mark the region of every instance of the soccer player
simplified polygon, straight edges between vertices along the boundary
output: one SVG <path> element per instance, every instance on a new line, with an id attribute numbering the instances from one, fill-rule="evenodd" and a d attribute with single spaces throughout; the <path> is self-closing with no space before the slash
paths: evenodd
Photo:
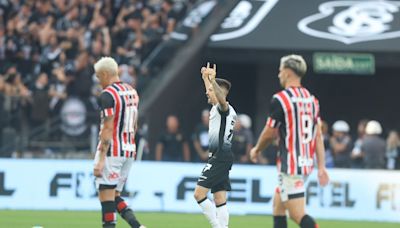
<path id="1" fill-rule="evenodd" d="M 231 151 L 231 143 L 233 134 L 233 130 L 236 120 L 236 113 L 233 107 L 227 102 L 226 98 L 229 92 L 231 86 L 230 82 L 224 79 L 216 78 L 216 65 L 211 69 L 208 62 L 207 67 L 202 67 L 201 72 L 206 90 L 206 94 L 208 98 L 208 103 L 213 106 L 210 111 L 209 132 L 209 157 L 208 162 L 204 168 L 199 178 L 195 189 L 194 196 L 200 207 L 213 228 L 217 228 L 228 227 L 229 219 L 229 215 L 226 203 L 226 192 L 231 190 L 229 175 L 233 162 L 233 154 Z M 207 198 L 207 194 L 210 189 L 214 196 L 215 205 Z"/>
<path id="2" fill-rule="evenodd" d="M 120 194 L 127 179 L 136 151 L 135 141 L 134 138 L 137 128 L 138 106 L 139 98 L 137 92 L 130 85 L 120 82 L 118 74 L 118 66 L 114 59 L 107 57 L 102 57 L 94 66 L 96 75 L 99 80 L 103 90 L 100 96 L 101 116 L 101 120 L 100 140 L 95 157 L 94 174 L 96 177 L 96 186 L 99 192 L 99 197 L 102 209 L 102 217 L 103 227 L 108 228 L 113 228 L 116 224 L 116 210 L 120 214 L 122 218 L 128 222 L 131 227 L 138 228 L 145 228 L 137 220 L 132 210 L 128 207 L 126 202 L 121 198 Z"/>
<path id="3" fill-rule="evenodd" d="M 314 228 L 318 227 L 313 218 L 306 214 L 305 209 L 305 190 L 304 181 L 311 172 L 314 165 L 314 154 L 316 153 L 318 169 L 318 177 L 320 185 L 324 186 L 330 181 L 325 166 L 325 160 L 324 156 L 325 150 L 321 132 L 319 106 L 318 100 L 305 88 L 301 84 L 301 80 L 305 75 L 307 68 L 305 61 L 300 55 L 289 55 L 281 58 L 281 60 L 278 77 L 281 85 L 284 89 L 273 96 L 268 119 L 255 147 L 250 152 L 251 160 L 256 163 L 258 155 L 273 142 L 278 133 L 280 138 L 277 164 L 279 175 L 279 183 L 275 192 L 273 204 L 274 228 L 287 228 L 286 213 L 287 209 L 291 219 L 303 228 Z"/>

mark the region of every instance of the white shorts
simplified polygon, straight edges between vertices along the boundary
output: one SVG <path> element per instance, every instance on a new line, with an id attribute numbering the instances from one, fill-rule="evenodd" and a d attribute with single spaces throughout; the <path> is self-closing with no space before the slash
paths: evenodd
<path id="1" fill-rule="evenodd" d="M 281 200 L 283 202 L 285 202 L 291 199 L 300 198 L 305 196 L 305 187 L 304 183 L 307 177 L 298 175 L 292 176 L 284 173 L 280 173 L 278 177 L 279 177 L 279 181 L 278 186 L 276 191 L 280 194 Z"/>
<path id="2" fill-rule="evenodd" d="M 96 177 L 95 181 L 97 190 L 99 190 L 100 185 L 115 186 L 115 189 L 120 192 L 122 191 L 123 187 L 127 180 L 134 158 L 120 157 L 106 157 L 102 177 Z M 97 152 L 95 158 L 95 163 L 97 163 L 99 157 Z"/>

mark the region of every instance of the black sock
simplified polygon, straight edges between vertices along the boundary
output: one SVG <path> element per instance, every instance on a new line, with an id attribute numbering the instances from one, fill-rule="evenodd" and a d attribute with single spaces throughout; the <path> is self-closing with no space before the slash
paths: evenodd
<path id="1" fill-rule="evenodd" d="M 103 227 L 106 228 L 114 228 L 116 223 L 116 211 L 115 202 L 113 201 L 103 201 L 105 202 L 101 202 L 102 212 L 102 217 Z"/>
<path id="2" fill-rule="evenodd" d="M 308 215 L 306 215 L 301 219 L 300 226 L 302 228 L 318 228 L 317 224 L 316 223 L 313 218 Z"/>
<path id="3" fill-rule="evenodd" d="M 286 216 L 273 216 L 274 220 L 274 228 L 287 228 L 287 220 Z"/>
<path id="4" fill-rule="evenodd" d="M 125 221 L 133 228 L 139 228 L 141 225 L 137 219 L 136 218 L 133 212 L 128 206 L 124 200 L 119 196 L 118 195 L 115 199 L 116 204 L 117 206 L 117 210 L 118 212 Z"/>

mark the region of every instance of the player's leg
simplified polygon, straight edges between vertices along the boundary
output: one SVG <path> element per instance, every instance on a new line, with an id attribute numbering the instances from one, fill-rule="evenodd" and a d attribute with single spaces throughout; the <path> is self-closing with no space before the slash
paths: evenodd
<path id="1" fill-rule="evenodd" d="M 289 211 L 289 214 L 292 220 L 296 222 L 302 228 L 317 228 L 318 226 L 314 219 L 310 216 L 305 213 L 305 199 L 306 198 L 302 197 L 300 198 L 292 199 L 288 200 L 285 204 Z"/>
<path id="2" fill-rule="evenodd" d="M 121 217 L 133 228 L 145 228 L 145 226 L 141 225 L 139 221 L 136 218 L 132 209 L 128 207 L 128 205 L 125 200 L 121 197 L 120 193 L 121 193 L 128 177 L 133 162 L 133 158 L 127 158 L 124 162 L 121 169 L 121 176 L 116 188 L 115 198 L 115 202 L 117 210 Z"/>
<path id="3" fill-rule="evenodd" d="M 228 227 L 229 223 L 229 214 L 227 204 L 226 192 L 231 191 L 231 187 L 229 177 L 229 173 L 231 169 L 232 165 L 232 162 L 225 161 L 215 162 L 215 170 L 217 174 L 217 178 L 220 182 L 211 188 L 211 192 L 214 194 L 214 200 L 216 205 L 217 213 L 217 218 L 222 228 L 223 227 Z"/>
<path id="4" fill-rule="evenodd" d="M 274 195 L 273 204 L 273 212 L 274 224 L 274 228 L 287 228 L 287 223 L 286 210 L 284 205 L 281 199 L 279 188 L 278 186 L 277 188 Z"/>
<path id="5" fill-rule="evenodd" d="M 145 226 L 141 225 L 134 214 L 133 210 L 132 209 L 128 207 L 128 205 L 124 199 L 120 196 L 120 192 L 118 191 L 116 191 L 115 203 L 116 205 L 117 210 L 121 217 L 133 228 L 145 228 Z"/>
<path id="6" fill-rule="evenodd" d="M 115 158 L 106 157 L 105 161 L 105 165 L 101 177 L 96 177 L 96 184 L 99 194 L 99 199 L 101 204 L 102 210 L 102 221 L 103 227 L 107 228 L 111 228 L 115 227 L 116 223 L 116 215 L 115 194 L 115 190 L 118 181 L 117 177 L 119 176 L 120 170 L 118 165 L 118 161 L 115 160 Z M 95 159 L 99 159 L 97 153 Z"/>
<path id="7" fill-rule="evenodd" d="M 116 224 L 116 207 L 114 199 L 115 197 L 115 185 L 104 185 L 100 184 L 99 187 L 99 199 L 101 203 L 102 211 L 102 223 L 104 228 L 114 228 Z"/>
<path id="8" fill-rule="evenodd" d="M 304 181 L 303 177 L 299 176 L 291 176 L 284 174 L 280 174 L 280 191 L 281 199 L 284 204 L 285 208 L 288 210 L 290 218 L 302 228 L 316 228 L 318 227 L 314 219 L 305 213 L 305 192 Z"/>
<path id="9" fill-rule="evenodd" d="M 229 221 L 229 214 L 227 206 L 226 192 L 224 189 L 223 191 L 219 191 L 214 193 L 214 199 L 216 207 L 216 212 L 217 218 L 222 228 L 228 227 Z"/>
<path id="10" fill-rule="evenodd" d="M 213 228 L 218 228 L 221 226 L 220 225 L 217 218 L 215 205 L 207 198 L 207 194 L 209 190 L 214 184 L 216 173 L 214 170 L 215 169 L 213 160 L 210 159 L 209 161 L 204 168 L 198 180 L 197 185 L 194 192 L 194 197 L 201 208 L 203 212 L 203 213 Z"/>
<path id="11" fill-rule="evenodd" d="M 197 185 L 194 192 L 194 197 L 201 208 L 203 212 L 203 213 L 213 228 L 220 228 L 220 225 L 217 219 L 216 208 L 214 204 L 207 198 L 207 194 L 209 190 L 209 189 L 199 185 Z"/>

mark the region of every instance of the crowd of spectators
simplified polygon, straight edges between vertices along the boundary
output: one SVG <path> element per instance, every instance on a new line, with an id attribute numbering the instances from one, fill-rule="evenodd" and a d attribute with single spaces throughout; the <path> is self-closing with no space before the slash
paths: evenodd
<path id="1" fill-rule="evenodd" d="M 2 137 L 10 129 L 14 130 L 14 136 L 18 138 L 27 126 L 32 129 L 42 126 L 53 117 L 60 116 L 60 112 L 67 100 L 71 98 L 78 99 L 88 112 L 97 110 L 96 98 L 100 91 L 91 65 L 100 57 L 105 55 L 114 57 L 120 65 L 120 76 L 122 81 L 130 84 L 141 92 L 150 79 L 149 70 L 141 67 L 142 62 L 161 41 L 167 39 L 169 34 L 192 6 L 194 0 L 16 0 L 0 0 L 0 116 L 0 150 L 8 138 Z M 361 120 L 357 129 L 357 139 L 351 137 L 349 124 L 342 120 L 338 120 L 332 126 L 331 132 L 327 123 L 323 123 L 323 131 L 327 166 L 341 168 L 400 169 L 400 144 L 399 133 L 395 131 L 389 132 L 386 141 L 382 136 L 382 126 L 376 121 Z M 191 137 L 186 137 L 179 129 L 179 119 L 175 116 L 168 116 L 166 123 L 166 130 L 160 137 L 153 157 L 157 160 L 203 162 L 208 159 L 208 130 L 209 110 L 204 110 L 201 114 L 201 120 L 194 130 Z M 232 147 L 236 163 L 249 164 L 249 152 L 255 141 L 251 125 L 251 119 L 242 113 L 238 118 L 234 131 Z M 262 164 L 275 164 L 278 140 L 271 146 L 259 156 Z"/>
<path id="2" fill-rule="evenodd" d="M 322 121 L 322 129 L 326 151 L 326 165 L 330 168 L 379 169 L 400 169 L 400 139 L 397 131 L 389 131 L 386 141 L 383 137 L 383 130 L 381 124 L 377 121 L 364 119 L 359 122 L 357 130 L 357 136 L 354 140 L 351 135 L 349 124 L 343 120 L 339 120 L 333 123 L 330 132 L 329 126 L 326 122 Z M 175 116 L 168 116 L 166 122 L 166 132 L 160 135 L 156 150 L 156 160 L 167 161 L 206 162 L 208 158 L 208 132 L 209 110 L 203 110 L 201 114 L 201 120 L 194 130 L 191 138 L 185 136 L 179 129 L 179 119 Z M 232 140 L 232 151 L 234 155 L 234 162 L 238 164 L 251 164 L 249 153 L 254 144 L 256 139 L 252 131 L 251 120 L 249 116 L 244 114 L 240 114 L 237 119 Z M 276 139 L 274 143 L 270 146 L 260 155 L 259 160 L 261 164 L 275 165 L 277 153 L 279 149 L 279 139 Z"/>
<path id="3" fill-rule="evenodd" d="M 398 131 L 393 130 L 388 133 L 386 140 L 384 139 L 382 126 L 377 120 L 368 120 L 364 119 L 359 121 L 357 129 L 357 137 L 354 141 L 350 135 L 350 128 L 348 123 L 342 120 L 337 120 L 332 126 L 332 136 L 325 130 L 325 142 L 328 166 L 330 167 L 349 168 L 383 169 L 400 169 L 400 140 Z"/>
<path id="4" fill-rule="evenodd" d="M 102 56 L 113 56 L 120 65 L 121 80 L 130 84 L 141 92 L 151 78 L 148 69 L 140 67 L 143 61 L 159 43 L 168 38 L 169 33 L 173 30 L 178 20 L 182 19 L 195 1 L 189 0 L 34 0 L 5 0 L 0 2 L 0 113 L 2 117 L 0 121 L 0 129 L 11 128 L 16 131 L 14 135 L 19 135 L 26 124 L 33 128 L 42 125 L 51 117 L 59 116 L 64 103 L 68 98 L 77 98 L 83 103 L 88 112 L 96 110 L 96 96 L 100 92 L 93 70 L 93 63 Z M 0 149 L 2 142 L 0 130 Z"/>

